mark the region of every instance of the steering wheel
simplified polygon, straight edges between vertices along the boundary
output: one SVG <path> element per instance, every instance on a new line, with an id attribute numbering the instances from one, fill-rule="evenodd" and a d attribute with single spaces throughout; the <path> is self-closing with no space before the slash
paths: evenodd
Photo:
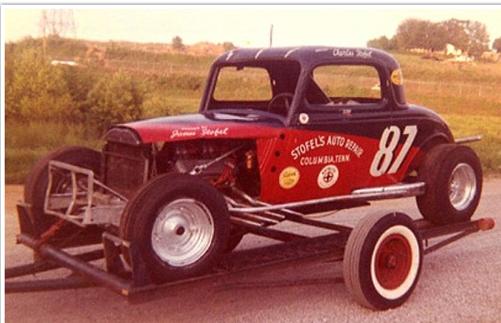
<path id="1" fill-rule="evenodd" d="M 293 99 L 294 94 L 286 92 L 284 92 L 276 95 L 269 101 L 268 106 L 267 108 L 269 112 L 278 114 L 286 116 Z M 282 101 L 283 104 L 278 105 L 279 100 L 283 100 Z"/>
<path id="2" fill-rule="evenodd" d="M 358 105 L 361 103 L 356 100 L 353 99 L 355 98 L 345 97 L 337 97 L 333 102 L 338 105 Z"/>

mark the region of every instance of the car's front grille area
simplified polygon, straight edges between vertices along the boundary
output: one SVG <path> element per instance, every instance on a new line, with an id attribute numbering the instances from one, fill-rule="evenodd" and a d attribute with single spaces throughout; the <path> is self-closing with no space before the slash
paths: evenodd
<path id="1" fill-rule="evenodd" d="M 105 184 L 109 187 L 128 197 L 129 197 L 148 179 L 149 167 L 149 163 L 143 146 L 135 146 L 113 143 L 108 143 L 104 150 L 104 164 Z"/>

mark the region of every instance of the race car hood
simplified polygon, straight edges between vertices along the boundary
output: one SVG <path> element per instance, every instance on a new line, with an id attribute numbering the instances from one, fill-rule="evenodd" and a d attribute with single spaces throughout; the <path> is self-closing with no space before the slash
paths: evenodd
<path id="1" fill-rule="evenodd" d="M 108 132 L 107 139 L 110 139 L 110 134 L 130 129 L 136 133 L 142 143 L 163 142 L 169 142 L 200 139 L 223 139 L 264 138 L 277 137 L 283 125 L 278 119 L 265 118 L 258 116 L 241 116 L 219 113 L 212 113 L 208 114 L 194 114 L 170 117 L 164 117 L 145 120 L 118 125 L 111 128 Z"/>

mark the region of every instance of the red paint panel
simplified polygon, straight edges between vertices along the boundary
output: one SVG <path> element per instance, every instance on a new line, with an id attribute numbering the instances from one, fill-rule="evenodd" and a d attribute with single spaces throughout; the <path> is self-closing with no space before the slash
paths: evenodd
<path id="1" fill-rule="evenodd" d="M 207 117 L 201 114 L 194 114 L 171 117 L 165 117 L 124 124 L 120 126 L 133 129 L 138 133 L 143 143 L 160 142 L 170 142 L 188 140 L 203 139 L 259 138 L 276 137 L 280 129 L 264 123 L 253 122 L 247 121 L 237 122 L 230 120 L 221 120 Z"/>
<path id="2" fill-rule="evenodd" d="M 258 154 L 261 176 L 261 199 L 266 202 L 275 203 L 304 200 L 352 193 L 354 189 L 393 184 L 402 181 L 411 162 L 418 152 L 417 148 L 411 147 L 403 163 L 395 174 L 386 174 L 376 177 L 370 175 L 370 168 L 375 155 L 379 148 L 379 139 L 375 139 L 339 133 L 293 130 L 283 130 L 284 138 L 264 139 L 257 141 Z M 291 167 L 299 170 L 299 179 L 296 185 L 291 188 L 280 187 L 280 178 L 283 170 Z M 400 151 L 402 144 L 398 145 L 394 152 L 393 161 Z M 282 176 L 287 176 L 286 170 Z"/>
<path id="3" fill-rule="evenodd" d="M 169 142 L 199 139 L 235 139 L 242 138 L 265 137 L 275 137 L 279 131 L 275 128 L 256 125 L 244 125 L 236 123 L 223 122 L 219 124 L 213 124 L 205 126 L 195 125 L 197 124 L 180 126 L 172 125 L 149 125 L 146 127 L 129 126 L 137 131 L 144 143 L 157 142 Z"/>

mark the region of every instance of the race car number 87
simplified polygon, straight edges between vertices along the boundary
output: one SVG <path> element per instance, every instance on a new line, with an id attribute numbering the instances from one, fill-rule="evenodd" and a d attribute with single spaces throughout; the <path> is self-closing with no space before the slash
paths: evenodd
<path id="1" fill-rule="evenodd" d="M 407 137 L 397 157 L 393 161 L 393 154 L 399 142 L 401 134 L 400 128 L 396 126 L 388 126 L 383 132 L 379 144 L 379 149 L 375 155 L 370 168 L 370 174 L 375 177 L 381 176 L 386 173 L 391 174 L 396 173 L 406 156 L 417 134 L 417 125 L 410 125 L 405 127 L 403 132 Z"/>

